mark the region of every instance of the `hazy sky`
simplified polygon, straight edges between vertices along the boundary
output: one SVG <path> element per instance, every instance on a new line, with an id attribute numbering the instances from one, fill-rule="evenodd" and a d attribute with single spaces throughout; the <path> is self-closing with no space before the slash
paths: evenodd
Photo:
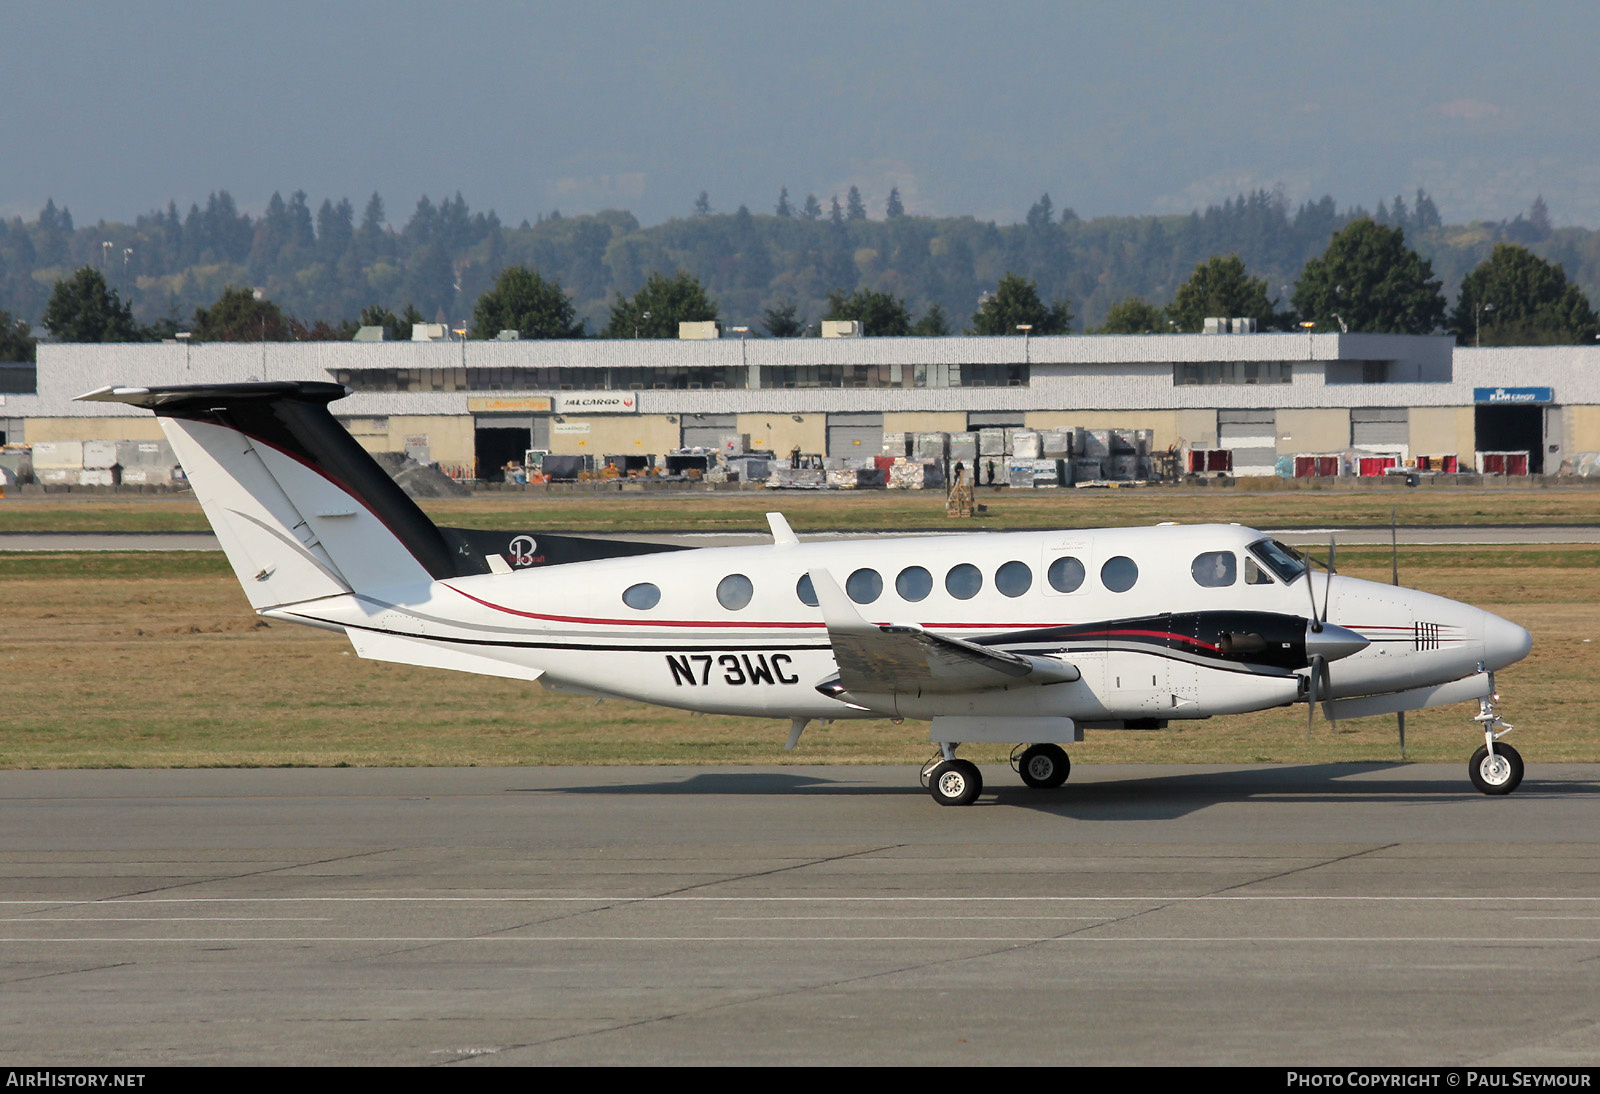
<path id="1" fill-rule="evenodd" d="M 627 207 L 647 224 L 687 214 L 702 188 L 716 210 L 770 212 L 783 184 L 797 203 L 812 191 L 824 202 L 856 183 L 875 218 L 895 185 L 910 212 L 1018 221 L 1042 191 L 1083 216 L 1185 211 L 1254 187 L 1281 188 L 1292 202 L 1331 193 L 1343 207 L 1427 188 L 1447 221 L 1514 216 L 1542 192 L 1556 223 L 1600 226 L 1600 5 L 1591 0 L 1307 3 L 798 2 L 364 2 L 280 0 L 267 4 L 0 0 L 0 70 L 7 74 L 0 116 L 0 214 L 32 218 L 48 196 L 70 207 L 77 221 L 126 220 L 176 198 L 181 208 L 226 188 L 246 210 L 259 210 L 273 190 L 363 201 L 375 189 L 402 223 L 421 195 L 463 194 L 474 211 L 493 207 L 508 224 L 557 208 L 568 214 Z"/>

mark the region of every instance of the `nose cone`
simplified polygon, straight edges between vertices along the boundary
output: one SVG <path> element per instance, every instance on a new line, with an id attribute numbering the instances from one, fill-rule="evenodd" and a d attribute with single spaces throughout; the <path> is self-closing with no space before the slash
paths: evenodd
<path id="1" fill-rule="evenodd" d="M 1484 663 L 1486 668 L 1492 671 L 1511 665 L 1525 658 L 1531 650 L 1531 636 L 1525 628 L 1500 617 L 1485 612 L 1484 627 Z"/>
<path id="2" fill-rule="evenodd" d="M 1308 657 L 1321 656 L 1331 661 L 1346 657 L 1365 649 L 1370 643 L 1368 639 L 1354 631 L 1325 621 L 1318 630 L 1308 623 L 1305 638 L 1305 649 Z"/>

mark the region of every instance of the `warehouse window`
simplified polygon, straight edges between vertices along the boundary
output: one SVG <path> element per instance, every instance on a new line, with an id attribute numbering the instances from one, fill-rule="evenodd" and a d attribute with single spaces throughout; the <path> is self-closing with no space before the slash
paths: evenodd
<path id="1" fill-rule="evenodd" d="M 719 603 L 725 608 L 731 611 L 740 610 L 748 605 L 753 595 L 753 585 L 749 578 L 741 574 L 732 574 L 722 579 L 717 588 L 716 595 Z"/>
<path id="2" fill-rule="evenodd" d="M 1132 588 L 1138 579 L 1138 569 L 1133 560 L 1124 556 L 1117 556 L 1107 560 L 1101 570 L 1101 580 L 1104 587 L 1113 592 L 1125 592 Z"/>
<path id="3" fill-rule="evenodd" d="M 1247 385 L 1292 383 L 1293 363 L 1286 361 L 1211 361 L 1207 362 L 1181 362 L 1173 364 L 1175 386 L 1210 385 Z"/>
<path id="4" fill-rule="evenodd" d="M 869 604 L 875 602 L 882 593 L 883 583 L 881 575 L 875 570 L 868 568 L 855 570 L 847 579 L 846 590 L 851 599 L 858 604 Z"/>
<path id="5" fill-rule="evenodd" d="M 1053 561 L 1047 571 L 1047 578 L 1052 588 L 1061 593 L 1071 593 L 1077 591 L 1083 584 L 1086 574 L 1085 568 L 1079 560 L 1071 556 L 1063 556 Z"/>
<path id="6" fill-rule="evenodd" d="M 1005 596 L 1015 598 L 1027 593 L 1032 584 L 1032 576 L 1030 568 L 1022 561 L 1009 561 L 998 569 L 995 576 L 996 589 Z"/>
<path id="7" fill-rule="evenodd" d="M 983 583 L 981 571 L 975 566 L 970 564 L 958 564 L 948 572 L 945 581 L 946 588 L 950 595 L 961 600 L 971 599 L 981 591 Z"/>
<path id="8" fill-rule="evenodd" d="M 929 571 L 919 566 L 910 566 L 901 571 L 896 580 L 896 589 L 901 598 L 909 602 L 920 602 L 928 596 L 932 588 L 932 577 Z"/>
<path id="9" fill-rule="evenodd" d="M 632 586 L 623 592 L 622 597 L 624 603 L 632 609 L 643 611 L 656 607 L 660 600 L 660 590 L 656 585 L 649 583 L 640 583 Z"/>

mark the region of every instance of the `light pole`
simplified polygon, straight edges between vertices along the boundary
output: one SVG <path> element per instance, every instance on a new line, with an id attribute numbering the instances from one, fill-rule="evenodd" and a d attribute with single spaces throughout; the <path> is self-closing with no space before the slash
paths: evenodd
<path id="1" fill-rule="evenodd" d="M 634 337 L 636 341 L 639 336 L 639 324 L 641 319 L 647 323 L 652 317 L 651 311 L 644 311 L 636 319 L 634 325 Z"/>
<path id="2" fill-rule="evenodd" d="M 123 286 L 124 294 L 128 296 L 127 302 L 131 304 L 131 293 L 129 287 L 129 265 L 133 252 L 132 248 L 123 248 L 124 264 L 124 273 Z"/>
<path id="3" fill-rule="evenodd" d="M 1030 353 L 1030 343 L 1031 331 L 1033 328 L 1033 324 L 1019 324 L 1015 327 L 1024 334 L 1024 352 L 1025 364 L 1031 366 Z"/>
<path id="4" fill-rule="evenodd" d="M 185 331 L 183 332 L 175 332 L 174 337 L 183 343 L 185 350 L 185 367 L 186 373 L 190 368 L 190 341 L 192 337 L 192 332 Z"/>
<path id="5" fill-rule="evenodd" d="M 102 273 L 107 273 L 109 253 L 114 245 L 112 241 L 107 240 L 102 242 Z"/>
<path id="6" fill-rule="evenodd" d="M 1312 321 L 1302 321 L 1299 325 L 1308 334 L 1308 354 L 1307 361 L 1312 360 L 1314 356 L 1314 344 L 1312 340 L 1312 330 L 1316 324 Z"/>
<path id="7" fill-rule="evenodd" d="M 1475 348 L 1481 348 L 1481 325 L 1482 313 L 1486 311 L 1493 313 L 1494 305 L 1491 303 L 1482 303 L 1475 306 Z"/>
<path id="8" fill-rule="evenodd" d="M 465 354 L 465 348 L 467 332 L 467 327 L 466 320 L 462 319 L 460 328 L 455 328 L 453 332 L 457 335 L 461 347 L 460 351 L 461 367 L 464 371 L 466 367 Z"/>

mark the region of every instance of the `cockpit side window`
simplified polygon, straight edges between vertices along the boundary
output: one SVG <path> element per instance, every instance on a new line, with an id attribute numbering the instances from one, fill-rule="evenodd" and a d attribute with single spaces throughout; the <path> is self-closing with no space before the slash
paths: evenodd
<path id="1" fill-rule="evenodd" d="M 1291 583 L 1307 570 L 1306 563 L 1290 548 L 1274 540 L 1263 539 L 1249 545 L 1249 550 L 1264 566 L 1286 584 Z"/>
<path id="2" fill-rule="evenodd" d="M 1249 585 L 1270 585 L 1274 584 L 1273 580 L 1253 558 L 1246 557 L 1244 569 L 1245 583 Z"/>
<path id="3" fill-rule="evenodd" d="M 1191 565 L 1191 572 L 1196 583 L 1203 587 L 1216 588 L 1232 586 L 1236 582 L 1237 572 L 1237 560 L 1232 551 L 1215 551 L 1203 553 L 1195 557 Z"/>

